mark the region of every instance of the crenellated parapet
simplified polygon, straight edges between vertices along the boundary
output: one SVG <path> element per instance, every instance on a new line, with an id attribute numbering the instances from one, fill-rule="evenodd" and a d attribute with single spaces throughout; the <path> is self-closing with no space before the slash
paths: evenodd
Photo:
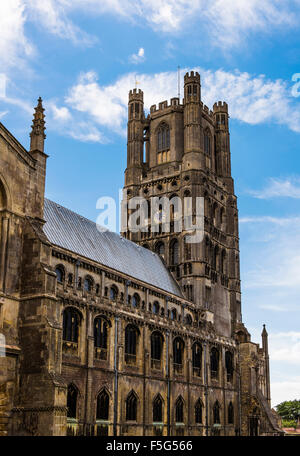
<path id="1" fill-rule="evenodd" d="M 174 107 L 178 107 L 183 105 L 180 104 L 180 100 L 178 97 L 174 97 L 173 99 L 172 97 L 169 104 L 167 100 L 160 102 L 158 106 L 155 104 L 150 107 L 150 113 L 159 113 L 160 111 L 164 111 L 169 108 Z"/>
<path id="2" fill-rule="evenodd" d="M 228 104 L 224 101 L 219 101 L 215 103 L 213 107 L 213 111 L 215 114 L 218 113 L 227 113 L 228 115 Z"/>
<path id="3" fill-rule="evenodd" d="M 140 89 L 135 88 L 131 90 L 130 89 L 129 96 L 129 102 L 136 101 L 138 101 L 143 102 L 144 98 L 144 92 Z"/>

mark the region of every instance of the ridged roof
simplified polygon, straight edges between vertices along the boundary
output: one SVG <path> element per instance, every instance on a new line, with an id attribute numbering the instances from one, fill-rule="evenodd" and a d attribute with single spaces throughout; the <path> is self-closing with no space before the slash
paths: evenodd
<path id="1" fill-rule="evenodd" d="M 131 241 L 127 240 L 116 233 L 108 231 L 99 231 L 95 223 L 64 207 L 45 198 L 44 217 L 46 221 L 44 228 L 44 232 L 51 243 L 55 245 L 68 250 L 86 258 L 125 274 L 180 297 L 183 296 L 177 284 L 158 255 L 149 250 L 138 245 Z"/>

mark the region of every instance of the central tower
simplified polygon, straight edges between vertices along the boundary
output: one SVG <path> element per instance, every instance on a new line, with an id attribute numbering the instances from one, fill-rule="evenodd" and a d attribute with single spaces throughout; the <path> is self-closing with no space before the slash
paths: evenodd
<path id="1" fill-rule="evenodd" d="M 168 197 L 171 201 L 174 196 L 180 197 L 183 205 L 184 197 L 192 197 L 194 217 L 196 197 L 202 197 L 204 201 L 204 239 L 197 243 L 186 243 L 186 231 L 177 232 L 174 228 L 175 211 L 171 203 L 171 217 L 170 230 L 165 233 L 161 225 L 156 233 L 150 228 L 136 232 L 126 231 L 125 237 L 159 254 L 179 284 L 184 296 L 204 309 L 213 312 L 216 331 L 220 334 L 228 337 L 232 336 L 241 320 L 238 221 L 237 203 L 231 173 L 228 105 L 224 102 L 215 103 L 212 111 L 201 102 L 201 85 L 199 73 L 191 71 L 184 76 L 184 99 L 172 98 L 169 103 L 165 101 L 151 107 L 147 118 L 144 113 L 143 91 L 135 89 L 129 93 L 127 163 L 124 191 L 128 201 L 133 197 L 144 197 L 150 207 L 152 197 Z M 148 214 L 150 220 L 150 208 Z"/>

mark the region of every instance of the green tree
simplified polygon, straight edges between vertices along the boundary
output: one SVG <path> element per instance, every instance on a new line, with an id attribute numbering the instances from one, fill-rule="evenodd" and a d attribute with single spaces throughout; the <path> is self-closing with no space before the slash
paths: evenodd
<path id="1" fill-rule="evenodd" d="M 277 412 L 282 418 L 284 420 L 293 421 L 297 423 L 297 422 L 300 417 L 300 400 L 295 400 L 291 401 L 285 401 L 279 404 L 275 407 Z"/>

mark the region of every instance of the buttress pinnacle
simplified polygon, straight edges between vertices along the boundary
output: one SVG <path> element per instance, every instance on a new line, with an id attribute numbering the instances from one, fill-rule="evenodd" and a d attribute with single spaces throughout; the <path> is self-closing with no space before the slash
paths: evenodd
<path id="1" fill-rule="evenodd" d="M 30 134 L 31 140 L 30 150 L 33 151 L 38 150 L 42 152 L 44 151 L 44 141 L 46 137 L 45 132 L 45 115 L 44 113 L 45 109 L 43 108 L 42 99 L 43 98 L 39 97 L 37 107 L 36 105 L 35 109 L 32 126 L 32 130 Z"/>

